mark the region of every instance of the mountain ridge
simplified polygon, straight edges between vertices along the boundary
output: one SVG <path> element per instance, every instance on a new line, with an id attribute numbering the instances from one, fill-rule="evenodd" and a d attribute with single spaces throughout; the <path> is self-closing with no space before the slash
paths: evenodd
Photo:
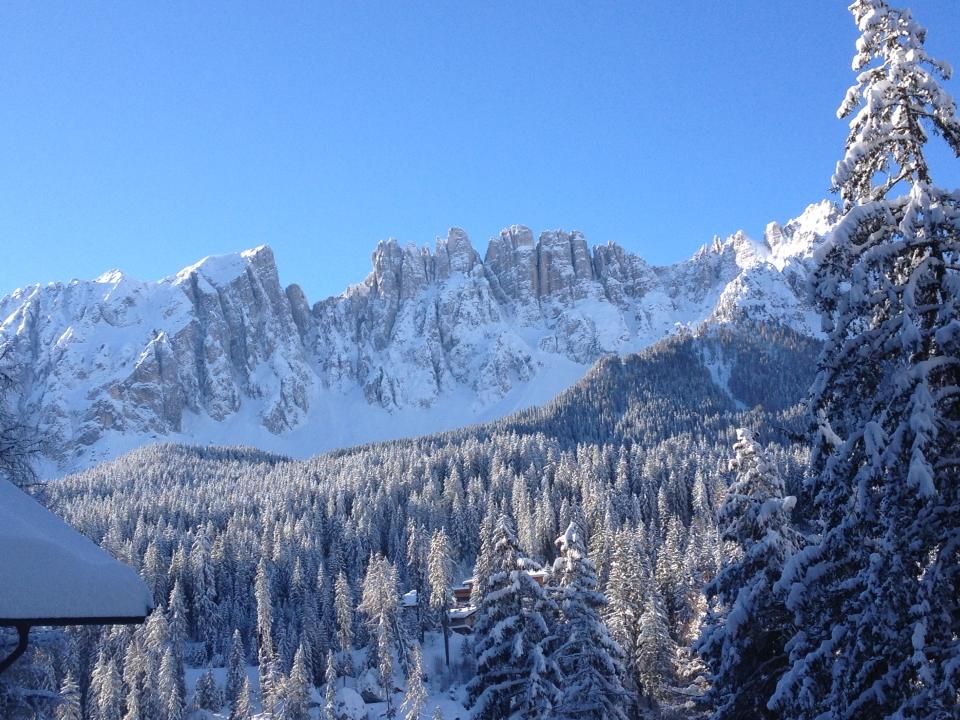
<path id="1" fill-rule="evenodd" d="M 367 278 L 311 305 L 298 285 L 281 286 L 273 252 L 268 246 L 204 259 L 156 282 L 143 282 L 111 270 L 95 280 L 27 287 L 0 299 L 0 340 L 15 386 L 17 415 L 48 438 L 46 475 L 84 467 L 145 443 L 160 440 L 218 443 L 235 439 L 266 449 L 300 456 L 345 445 L 435 431 L 490 420 L 548 400 L 582 376 L 591 363 L 606 354 L 635 352 L 679 330 L 756 320 L 780 323 L 808 336 L 818 333 L 803 288 L 812 252 L 836 217 L 836 207 L 821 201 L 787 224 L 770 223 L 761 242 L 740 233 L 702 247 L 688 261 L 655 267 L 612 242 L 590 248 L 581 232 L 556 230 L 534 235 L 528 227 L 512 225 L 491 240 L 482 259 L 465 232 L 455 227 L 431 249 L 387 241 L 377 244 Z"/>

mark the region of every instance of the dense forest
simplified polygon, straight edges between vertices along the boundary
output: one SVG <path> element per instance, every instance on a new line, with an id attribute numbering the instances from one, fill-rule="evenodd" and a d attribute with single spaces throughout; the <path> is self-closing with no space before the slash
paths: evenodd
<path id="1" fill-rule="evenodd" d="M 749 426 L 761 431 L 774 463 L 791 488 L 799 489 L 807 448 L 791 441 L 800 427 L 795 406 L 812 372 L 818 344 L 782 328 L 758 327 L 675 337 L 640 355 L 602 360 L 587 377 L 548 406 L 489 425 L 419 439 L 358 448 L 297 462 L 251 450 L 155 446 L 43 487 L 44 501 L 73 525 L 137 569 L 153 592 L 158 611 L 141 630 L 68 631 L 65 650 L 33 659 L 41 690 L 54 692 L 69 674 L 85 717 L 119 718 L 136 693 L 142 717 L 171 718 L 172 709 L 158 707 L 152 716 L 143 708 L 173 699 L 186 709 L 182 667 L 224 666 L 230 661 L 257 664 L 274 679 L 266 705 L 286 706 L 299 649 L 311 683 L 322 686 L 330 659 L 336 674 L 356 674 L 389 658 L 404 668 L 412 662 L 409 637 L 441 629 L 443 613 L 424 601 L 409 629 L 390 621 L 385 640 L 367 620 L 384 612 L 396 620 L 400 595 L 410 590 L 431 598 L 435 566 L 446 567 L 439 585 L 447 590 L 475 572 L 482 578 L 492 563 L 500 516 L 511 518 L 513 551 L 551 574 L 546 588 L 560 587 L 555 540 L 576 520 L 585 554 L 596 572 L 593 590 L 607 597 L 594 610 L 623 650 L 623 708 L 681 705 L 699 693 L 690 687 L 703 673 L 689 649 L 706 608 L 701 586 L 715 574 L 723 555 L 716 518 L 729 482 L 736 427 Z M 777 410 L 737 410 L 744 404 L 714 382 L 703 361 L 722 357 L 730 368 L 730 385 L 763 394 Z M 362 610 L 369 574 L 385 572 L 392 591 L 368 612 Z M 450 672 L 451 681 L 474 676 L 473 656 L 467 653 Z M 161 667 L 168 652 L 175 672 L 163 686 Z M 114 688 L 103 678 L 115 672 L 118 678 L 139 678 Z M 238 687 L 232 687 L 221 702 L 232 708 Z"/>

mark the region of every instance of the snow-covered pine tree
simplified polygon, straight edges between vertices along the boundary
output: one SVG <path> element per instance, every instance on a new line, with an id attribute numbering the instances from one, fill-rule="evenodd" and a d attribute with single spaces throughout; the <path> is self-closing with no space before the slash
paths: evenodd
<path id="1" fill-rule="evenodd" d="M 290 675 L 285 684 L 282 720 L 309 720 L 309 708 L 311 681 L 304 647 L 301 643 L 296 652 Z"/>
<path id="2" fill-rule="evenodd" d="M 93 685 L 95 689 L 94 706 L 98 720 L 121 720 L 123 709 L 123 687 L 121 675 L 114 660 L 102 653 L 94 671 Z"/>
<path id="3" fill-rule="evenodd" d="M 181 692 L 178 678 L 179 670 L 176 658 L 172 649 L 168 647 L 165 651 L 160 665 L 158 685 L 162 705 L 165 712 L 165 720 L 182 720 L 184 716 L 184 701 Z"/>
<path id="4" fill-rule="evenodd" d="M 60 692 L 60 698 L 55 711 L 55 720 L 81 720 L 82 718 L 80 691 L 72 673 L 68 671 L 61 685 Z"/>
<path id="5" fill-rule="evenodd" d="M 924 152 L 928 129 L 943 137 L 954 153 L 960 155 L 960 127 L 954 102 L 939 84 L 951 74 L 947 65 L 931 58 L 924 49 L 925 31 L 906 10 L 891 9 L 884 0 L 856 0 L 849 6 L 861 32 L 853 65 L 860 73 L 837 112 L 840 117 L 853 116 L 844 155 L 832 180 L 843 201 L 845 214 L 818 252 L 813 287 L 828 337 L 812 390 L 810 407 L 819 428 L 812 456 L 812 487 L 822 527 L 819 543 L 797 554 L 782 578 L 799 630 L 789 645 L 792 666 L 779 683 L 771 706 L 787 718 L 947 717 L 955 712 L 960 684 L 960 522 L 960 391 L 960 193 L 934 186 Z"/>
<path id="6" fill-rule="evenodd" d="M 324 704 L 320 716 L 321 720 L 337 720 L 336 715 L 336 690 L 337 676 L 333 653 L 329 653 L 327 657 L 327 664 L 324 678 L 325 682 L 325 689 Z"/>
<path id="7" fill-rule="evenodd" d="M 420 644 L 414 643 L 411 652 L 412 657 L 407 678 L 407 687 L 401 709 L 405 720 L 419 720 L 427 701 L 428 693 L 423 681 L 423 659 Z"/>
<path id="8" fill-rule="evenodd" d="M 585 521 L 578 505 L 572 511 L 572 519 L 565 533 L 555 541 L 560 553 L 553 566 L 554 577 L 559 585 L 556 595 L 560 609 L 561 623 L 557 634 L 563 639 L 554 656 L 564 677 L 562 699 L 556 710 L 556 717 L 604 720 L 627 720 L 633 699 L 624 687 L 624 653 L 601 620 L 600 613 L 607 604 L 607 597 L 597 591 L 597 577 L 593 562 L 587 556 Z"/>
<path id="9" fill-rule="evenodd" d="M 676 645 L 670 634 L 668 618 L 661 598 L 655 584 L 651 584 L 648 592 L 640 622 L 640 630 L 637 642 L 635 664 L 644 695 L 660 702 L 668 696 L 668 688 L 675 677 L 674 665 L 676 657 Z"/>
<path id="10" fill-rule="evenodd" d="M 721 538 L 733 546 L 719 573 L 704 589 L 710 607 L 696 649 L 710 670 L 712 686 L 707 696 L 713 707 L 712 720 L 732 720 L 743 717 L 776 718 L 766 707 L 780 676 L 789 664 L 785 646 L 794 629 L 782 595 L 774 590 L 785 563 L 799 547 L 799 535 L 789 526 L 789 514 L 795 503 L 795 497 L 784 497 L 784 485 L 776 468 L 749 429 L 739 429 L 734 447 L 735 455 L 730 467 L 737 472 L 719 514 Z"/>
<path id="11" fill-rule="evenodd" d="M 555 604 L 528 572 L 534 565 L 522 556 L 511 518 L 501 514 L 493 536 L 493 552 L 490 558 L 490 574 L 482 580 L 483 590 L 474 631 L 477 672 L 468 685 L 469 701 L 475 720 L 546 720 L 553 717 L 554 710 L 560 699 L 560 671 L 552 657 L 556 641 L 550 624 L 558 611 Z"/>
<path id="12" fill-rule="evenodd" d="M 493 535 L 496 525 L 496 517 L 492 507 L 488 507 L 480 526 L 480 548 L 474 566 L 474 583 L 471 589 L 470 603 L 474 606 L 479 606 L 483 591 L 482 583 L 491 574 L 492 560 L 494 549 Z"/>
<path id="13" fill-rule="evenodd" d="M 646 596 L 653 586 L 652 573 L 640 539 L 645 534 L 642 527 L 635 531 L 625 528 L 615 532 L 610 574 L 606 593 L 610 601 L 604 611 L 605 621 L 611 635 L 625 652 L 626 656 L 628 687 L 635 693 L 641 693 L 643 689 L 637 666 L 637 653 L 641 626 L 640 621 L 644 611 Z"/>
<path id="14" fill-rule="evenodd" d="M 173 582 L 167 610 L 167 624 L 169 632 L 170 647 L 172 651 L 174 661 L 172 668 L 177 685 L 179 699 L 184 700 L 186 693 L 186 689 L 184 673 L 184 651 L 188 636 L 188 629 L 186 603 L 181 579 L 177 578 Z M 178 551 L 182 556 L 182 552 Z"/>
<path id="15" fill-rule="evenodd" d="M 352 591 L 345 572 L 341 570 L 338 574 L 335 584 L 334 610 L 336 619 L 336 628 L 337 642 L 340 652 L 339 658 L 341 674 L 350 675 L 353 671 L 351 657 L 354 635 L 353 626 L 354 608 Z"/>
<path id="16" fill-rule="evenodd" d="M 450 667 L 449 636 L 449 610 L 451 603 L 451 588 L 453 577 L 453 563 L 451 557 L 450 542 L 444 529 L 440 528 L 434 532 L 431 538 L 427 562 L 428 570 L 428 583 L 430 592 L 429 603 L 432 610 L 438 614 L 443 632 L 445 657 L 446 665 Z"/>
<path id="17" fill-rule="evenodd" d="M 193 704 L 198 708 L 215 712 L 219 711 L 222 704 L 222 696 L 213 675 L 212 670 L 208 669 L 198 679 L 194 692 L 194 699 Z"/>
<path id="18" fill-rule="evenodd" d="M 407 572 L 411 589 L 417 591 L 416 621 L 418 637 L 423 641 L 427 615 L 425 599 L 429 596 L 429 591 L 427 565 L 427 548 L 428 544 L 425 528 L 408 520 L 407 529 L 406 560 Z"/>
<path id="19" fill-rule="evenodd" d="M 376 658 L 379 681 L 387 703 L 387 716 L 392 718 L 395 709 L 392 703 L 393 687 L 393 652 L 398 639 L 396 634 L 399 605 L 397 572 L 394 565 L 380 555 L 375 555 L 370 559 L 364 581 L 361 602 L 357 609 L 366 614 L 371 636 L 371 656 Z"/>
<path id="20" fill-rule="evenodd" d="M 252 716 L 250 692 L 249 677 L 244 675 L 237 698 L 230 711 L 229 720 L 249 720 Z"/>
<path id="21" fill-rule="evenodd" d="M 236 704 L 246 673 L 246 659 L 241 635 L 239 630 L 234 630 L 228 660 L 225 690 L 225 701 L 232 707 Z"/>
<path id="22" fill-rule="evenodd" d="M 265 557 L 261 557 L 257 567 L 254 592 L 256 603 L 256 623 L 258 662 L 262 702 L 264 707 L 272 706 L 272 696 L 274 689 L 275 677 L 278 673 L 277 660 L 273 640 L 273 602 L 270 587 L 270 578 L 267 568 Z"/>

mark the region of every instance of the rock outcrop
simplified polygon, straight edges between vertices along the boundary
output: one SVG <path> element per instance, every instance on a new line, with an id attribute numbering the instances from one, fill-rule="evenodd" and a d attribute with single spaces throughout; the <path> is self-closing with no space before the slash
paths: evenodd
<path id="1" fill-rule="evenodd" d="M 612 243 L 591 249 L 580 232 L 548 231 L 538 236 L 524 226 L 512 225 L 490 241 L 482 260 L 463 230 L 455 227 L 432 250 L 385 241 L 377 245 L 366 280 L 311 306 L 299 286 L 281 287 L 272 251 L 266 246 L 233 255 L 207 258 L 162 281 L 140 282 L 113 270 L 92 281 L 29 287 L 0 299 L 0 351 L 15 382 L 16 412 L 47 439 L 51 473 L 89 464 L 152 439 L 247 442 L 304 455 L 347 442 L 361 442 L 479 421 L 549 399 L 603 354 L 636 351 L 683 327 L 749 319 L 784 323 L 806 334 L 816 334 L 816 322 L 803 292 L 814 248 L 838 216 L 830 203 L 819 203 L 784 225 L 772 223 L 759 243 L 740 233 L 702 247 L 689 261 L 657 268 Z"/>

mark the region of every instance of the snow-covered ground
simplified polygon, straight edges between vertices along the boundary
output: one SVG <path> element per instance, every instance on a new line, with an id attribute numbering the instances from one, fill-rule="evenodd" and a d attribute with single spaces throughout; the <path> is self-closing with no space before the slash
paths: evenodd
<path id="1" fill-rule="evenodd" d="M 470 715 L 464 704 L 466 699 L 463 673 L 460 667 L 465 656 L 464 637 L 453 633 L 450 639 L 451 669 L 445 667 L 443 640 L 441 633 L 426 633 L 422 648 L 426 686 L 429 694 L 422 715 L 423 720 L 431 719 L 438 708 L 444 720 L 466 720 Z M 365 703 L 360 695 L 365 678 L 338 678 L 336 698 L 338 710 L 338 720 L 375 720 L 385 716 L 387 706 L 385 702 Z M 192 711 L 189 717 L 199 720 L 203 718 L 226 720 L 230 714 L 230 707 L 226 704 L 217 712 L 201 710 L 193 706 L 192 699 L 199 678 L 210 669 L 221 692 L 226 685 L 226 667 L 187 667 L 186 682 Z M 256 666 L 246 667 L 251 689 L 251 707 L 257 720 L 267 720 L 260 702 L 259 674 Z M 325 701 L 326 686 L 322 685 L 311 692 L 311 717 L 318 719 Z M 406 682 L 398 669 L 394 677 L 396 690 L 392 699 L 394 708 L 401 708 Z M 362 667 L 362 653 L 355 653 L 356 667 Z"/>

